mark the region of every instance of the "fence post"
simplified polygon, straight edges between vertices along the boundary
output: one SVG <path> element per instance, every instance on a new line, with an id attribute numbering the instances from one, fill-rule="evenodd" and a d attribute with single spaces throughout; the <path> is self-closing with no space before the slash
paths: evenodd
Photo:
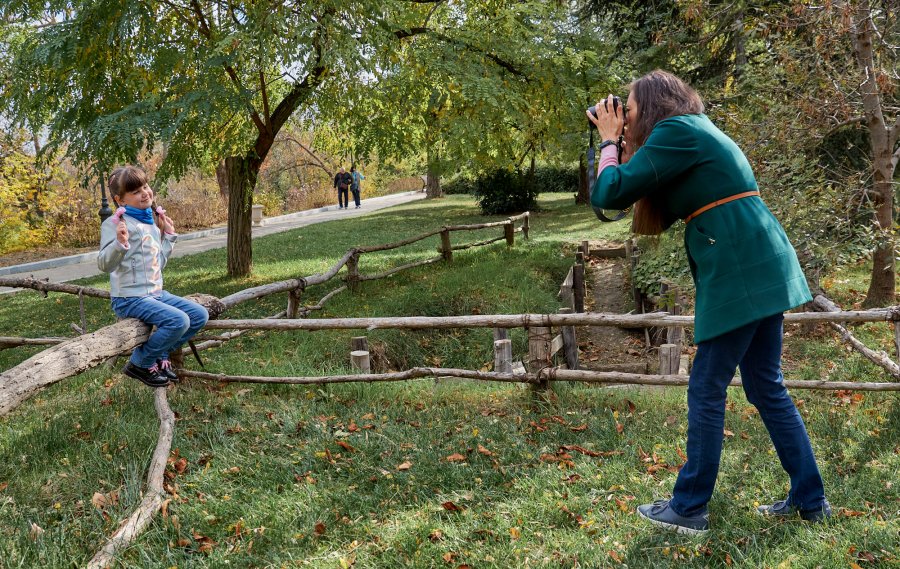
<path id="1" fill-rule="evenodd" d="M 644 314 L 643 305 L 643 299 L 640 290 L 636 285 L 635 278 L 635 271 L 639 254 L 639 250 L 635 247 L 632 238 L 625 241 L 626 258 L 629 265 L 629 280 L 631 284 L 632 294 L 636 314 Z"/>
<path id="2" fill-rule="evenodd" d="M 351 337 L 351 351 L 369 351 L 368 343 L 366 336 L 361 336 L 357 337 Z"/>
<path id="3" fill-rule="evenodd" d="M 566 365 L 569 370 L 578 370 L 578 349 L 575 328 L 574 326 L 561 326 L 561 332 L 563 339 L 563 348 Z M 574 311 L 570 308 L 559 308 L 559 314 L 570 314 Z"/>
<path id="4" fill-rule="evenodd" d="M 898 362 L 900 362 L 900 321 L 894 321 L 893 324 L 894 334 L 894 338 L 897 355 Z"/>
<path id="5" fill-rule="evenodd" d="M 495 341 L 494 342 L 494 371 L 501 373 L 512 373 L 512 352 L 511 341 L 508 339 L 500 339 Z"/>
<path id="6" fill-rule="evenodd" d="M 351 352 L 351 365 L 353 369 L 360 373 L 366 374 L 370 373 L 370 359 L 368 351 L 356 350 Z"/>
<path id="7" fill-rule="evenodd" d="M 671 315 L 681 315 L 680 292 L 680 288 L 674 285 L 670 285 L 668 290 L 667 309 Z M 683 327 L 677 326 L 669 326 L 667 329 L 667 343 L 676 345 L 679 349 L 679 355 L 684 343 L 683 338 L 684 336 Z"/>
<path id="8" fill-rule="evenodd" d="M 493 337 L 494 341 L 501 340 L 509 339 L 509 333 L 508 329 L 504 328 L 493 328 Z"/>
<path id="9" fill-rule="evenodd" d="M 536 374 L 545 368 L 551 365 L 549 357 L 551 336 L 551 330 L 547 327 L 532 327 L 528 329 L 528 339 L 529 353 L 528 357 L 529 371 Z M 532 387 L 539 391 L 545 391 L 551 388 L 549 380 L 543 379 Z"/>
<path id="10" fill-rule="evenodd" d="M 298 315 L 302 290 L 300 288 L 289 291 L 288 296 L 288 303 L 286 313 L 286 317 L 290 319 L 295 319 Z"/>
<path id="11" fill-rule="evenodd" d="M 360 253 L 354 252 L 347 261 L 347 270 L 348 272 L 347 279 L 348 288 L 354 292 L 358 290 L 359 282 L 359 271 L 358 266 Z"/>
<path id="12" fill-rule="evenodd" d="M 452 256 L 453 256 L 451 243 L 450 238 L 450 231 L 446 227 L 441 230 L 441 253 L 445 261 L 452 262 Z"/>
<path id="13" fill-rule="evenodd" d="M 525 212 L 522 226 L 523 238 L 528 241 L 529 238 L 529 226 L 530 212 Z"/>
<path id="14" fill-rule="evenodd" d="M 678 373 L 680 364 L 680 346 L 672 344 L 662 344 L 659 348 L 659 375 L 674 375 Z"/>
<path id="15" fill-rule="evenodd" d="M 508 247 L 512 247 L 514 244 L 514 223 L 512 219 L 508 219 L 504 226 L 504 230 L 506 241 Z"/>
<path id="16" fill-rule="evenodd" d="M 584 305 L 585 290 L 584 275 L 584 265 L 576 263 L 573 267 L 573 284 L 574 308 L 575 312 L 580 313 L 585 312 Z"/>
<path id="17" fill-rule="evenodd" d="M 585 240 L 582 241 L 581 249 L 583 253 L 585 258 L 588 258 L 590 255 L 589 241 Z"/>

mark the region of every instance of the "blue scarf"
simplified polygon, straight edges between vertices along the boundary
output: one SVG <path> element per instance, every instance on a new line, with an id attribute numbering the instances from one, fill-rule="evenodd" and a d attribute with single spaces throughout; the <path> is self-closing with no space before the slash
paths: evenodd
<path id="1" fill-rule="evenodd" d="M 143 223 L 150 224 L 154 224 L 152 208 L 140 209 L 125 205 L 125 214 Z"/>

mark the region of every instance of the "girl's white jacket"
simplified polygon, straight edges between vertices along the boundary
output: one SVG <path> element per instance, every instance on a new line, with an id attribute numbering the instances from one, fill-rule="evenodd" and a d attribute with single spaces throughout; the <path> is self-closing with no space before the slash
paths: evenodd
<path id="1" fill-rule="evenodd" d="M 161 235 L 159 228 L 154 224 L 144 224 L 124 214 L 121 219 L 125 221 L 129 234 L 127 247 L 121 246 L 116 237 L 117 220 L 113 217 L 107 218 L 101 225 L 100 251 L 98 257 L 98 269 L 111 274 L 111 297 L 131 297 L 158 294 L 163 290 L 162 270 L 166 264 L 177 238 L 174 234 Z"/>

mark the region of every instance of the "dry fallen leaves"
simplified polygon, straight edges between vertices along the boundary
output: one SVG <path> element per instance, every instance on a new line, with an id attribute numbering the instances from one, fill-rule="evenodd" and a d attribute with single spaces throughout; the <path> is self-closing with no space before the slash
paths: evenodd
<path id="1" fill-rule="evenodd" d="M 326 532 L 326 528 L 325 524 L 321 522 L 317 522 L 314 527 L 314 532 L 315 534 L 320 536 L 324 534 Z"/>
<path id="2" fill-rule="evenodd" d="M 354 452 L 356 450 L 353 446 L 348 443 L 344 441 L 336 441 L 336 444 L 341 447 L 350 452 Z"/>
<path id="3" fill-rule="evenodd" d="M 466 458 L 463 454 L 455 453 L 450 455 L 445 458 L 448 462 L 461 462 L 466 460 Z"/>
<path id="4" fill-rule="evenodd" d="M 110 505 L 114 505 L 118 504 L 119 494 L 118 490 L 115 490 L 106 494 L 95 492 L 91 498 L 91 502 L 94 506 L 96 508 L 101 510 Z"/>
<path id="5" fill-rule="evenodd" d="M 465 507 L 460 506 L 451 501 L 446 501 L 441 504 L 444 509 L 448 511 L 455 512 L 459 512 L 464 511 Z"/>
<path id="6" fill-rule="evenodd" d="M 397 466 L 397 470 L 401 471 L 405 471 L 409 470 L 412 466 L 412 464 L 410 461 L 406 461 Z"/>
<path id="7" fill-rule="evenodd" d="M 477 448 L 477 451 L 482 454 L 486 456 L 494 456 L 494 453 L 485 447 L 479 444 Z"/>

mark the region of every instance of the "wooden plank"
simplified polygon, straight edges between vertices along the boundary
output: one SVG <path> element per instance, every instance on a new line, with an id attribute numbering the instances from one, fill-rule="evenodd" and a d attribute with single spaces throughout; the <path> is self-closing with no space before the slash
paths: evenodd
<path id="1" fill-rule="evenodd" d="M 550 355 L 552 356 L 557 354 L 564 346 L 564 340 L 562 334 L 559 334 L 553 338 L 550 345 Z"/>
<path id="2" fill-rule="evenodd" d="M 589 256 L 597 258 L 626 258 L 626 251 L 625 247 L 621 247 L 617 248 L 602 248 L 590 249 Z"/>

